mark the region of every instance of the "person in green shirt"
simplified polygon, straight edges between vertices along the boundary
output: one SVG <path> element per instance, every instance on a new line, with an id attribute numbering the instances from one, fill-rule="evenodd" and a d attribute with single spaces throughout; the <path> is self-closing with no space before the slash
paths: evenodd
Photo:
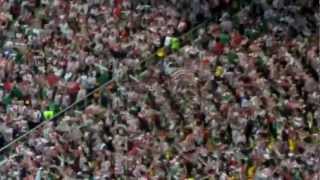
<path id="1" fill-rule="evenodd" d="M 220 36 L 220 42 L 225 45 L 227 45 L 228 44 L 230 40 L 230 36 L 226 33 L 222 33 Z"/>
<path id="2" fill-rule="evenodd" d="M 177 51 L 181 48 L 181 44 L 179 39 L 175 37 L 174 36 L 171 40 L 170 47 L 172 51 Z"/>
<path id="3" fill-rule="evenodd" d="M 51 120 L 54 116 L 55 112 L 54 114 L 54 111 L 50 110 L 47 110 L 43 112 L 44 119 L 47 120 Z"/>
<path id="4" fill-rule="evenodd" d="M 19 99 L 23 97 L 23 94 L 21 90 L 16 86 L 15 85 L 11 91 L 10 95 L 11 97 L 15 97 Z"/>

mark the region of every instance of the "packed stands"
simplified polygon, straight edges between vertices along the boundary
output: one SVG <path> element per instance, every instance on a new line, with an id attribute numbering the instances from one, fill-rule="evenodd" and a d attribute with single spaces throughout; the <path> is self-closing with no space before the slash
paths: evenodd
<path id="1" fill-rule="evenodd" d="M 318 2 L 286 1 L 279 0 L 269 1 L 189 1 L 130 1 L 126 0 L 104 1 L 18 1 L 0 1 L 1 45 L 0 77 L 1 81 L 0 144 L 0 155 L 3 159 L 0 165 L 0 179 L 196 179 L 320 179 L 320 89 L 319 22 Z"/>

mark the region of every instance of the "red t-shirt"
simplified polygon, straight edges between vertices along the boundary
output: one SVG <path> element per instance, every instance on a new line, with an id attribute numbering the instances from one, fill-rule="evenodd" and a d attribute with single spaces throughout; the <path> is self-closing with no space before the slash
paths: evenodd
<path id="1" fill-rule="evenodd" d="M 11 82 L 5 82 L 4 85 L 4 90 L 7 91 L 11 91 L 11 90 L 13 86 Z"/>
<path id="2" fill-rule="evenodd" d="M 121 13 L 121 7 L 120 6 L 116 6 L 118 7 L 114 8 L 113 12 L 113 16 L 118 17 L 120 17 Z"/>

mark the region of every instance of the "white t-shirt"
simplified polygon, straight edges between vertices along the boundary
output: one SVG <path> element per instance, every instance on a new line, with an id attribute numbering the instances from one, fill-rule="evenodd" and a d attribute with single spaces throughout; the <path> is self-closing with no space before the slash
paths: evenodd
<path id="1" fill-rule="evenodd" d="M 33 112 L 33 117 L 35 120 L 35 122 L 40 122 L 41 118 L 41 111 L 39 110 L 37 110 Z"/>
<path id="2" fill-rule="evenodd" d="M 165 47 L 169 47 L 171 42 L 172 37 L 168 36 L 166 36 L 164 44 Z"/>

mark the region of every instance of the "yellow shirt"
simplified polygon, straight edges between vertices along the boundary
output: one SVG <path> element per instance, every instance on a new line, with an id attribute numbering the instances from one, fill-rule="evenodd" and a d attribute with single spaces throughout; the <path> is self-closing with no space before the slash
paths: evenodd
<path id="1" fill-rule="evenodd" d="M 295 151 L 297 146 L 296 141 L 290 138 L 288 141 L 289 149 L 291 152 Z"/>
<path id="2" fill-rule="evenodd" d="M 255 175 L 256 168 L 253 164 L 253 166 L 249 167 L 247 171 L 247 173 L 248 179 L 253 180 Z"/>
<path id="3" fill-rule="evenodd" d="M 156 53 L 156 55 L 160 58 L 164 58 L 166 55 L 165 49 L 163 48 L 159 48 Z"/>
<path id="4" fill-rule="evenodd" d="M 215 76 L 220 77 L 224 74 L 224 71 L 223 67 L 219 66 L 215 69 Z"/>

